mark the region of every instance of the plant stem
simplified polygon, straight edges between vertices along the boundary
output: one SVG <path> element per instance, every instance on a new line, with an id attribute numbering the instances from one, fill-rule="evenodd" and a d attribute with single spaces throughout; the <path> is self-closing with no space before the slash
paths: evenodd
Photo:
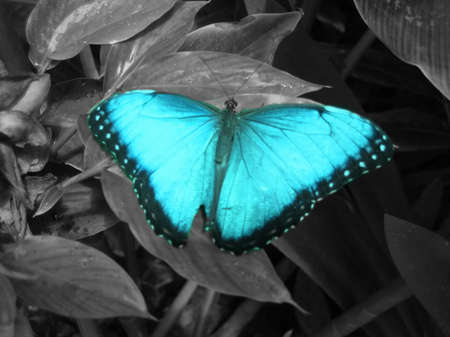
<path id="1" fill-rule="evenodd" d="M 181 313 L 181 311 L 186 305 L 190 299 L 198 285 L 198 284 L 192 281 L 188 280 L 185 284 L 182 289 L 178 295 L 172 303 L 169 309 L 165 315 L 161 320 L 153 333 L 151 337 L 161 337 L 165 336 Z"/>
<path id="2" fill-rule="evenodd" d="M 397 279 L 389 285 L 371 296 L 367 299 L 351 308 L 331 322 L 321 330 L 311 336 L 312 337 L 339 337 L 346 336 L 361 327 L 373 320 L 386 311 L 394 307 L 403 301 L 409 298 L 412 294 L 405 282 L 401 279 Z"/>
<path id="3" fill-rule="evenodd" d="M 100 78 L 98 71 L 96 66 L 94 57 L 92 53 L 91 47 L 89 45 L 87 46 L 81 50 L 80 54 L 80 58 L 83 70 L 86 76 L 91 79 L 95 79 L 96 80 Z"/>
<path id="4" fill-rule="evenodd" d="M 212 305 L 215 297 L 216 292 L 212 289 L 206 288 L 206 292 L 205 297 L 204 304 L 202 308 L 200 318 L 196 326 L 196 327 L 194 335 L 196 337 L 203 337 L 205 334 L 205 323 Z"/>
<path id="5" fill-rule="evenodd" d="M 264 303 L 251 300 L 245 300 L 234 312 L 231 316 L 211 337 L 238 337 L 246 325 L 254 318 L 257 313 L 262 307 Z M 282 280 L 286 280 L 295 270 L 295 269 L 290 261 L 286 259 L 282 259 L 276 266 L 276 270 Z"/>
<path id="6" fill-rule="evenodd" d="M 375 34 L 368 28 L 366 31 L 357 43 L 348 54 L 345 59 L 343 68 L 341 73 L 343 78 L 346 79 L 353 69 L 364 53 L 370 46 L 376 38 Z"/>
<path id="7" fill-rule="evenodd" d="M 141 322 L 144 320 L 137 318 L 129 317 L 125 318 L 119 318 L 121 325 L 125 332 L 128 337 L 144 337 L 148 336 L 146 332 L 145 325 Z"/>
<path id="8" fill-rule="evenodd" d="M 102 172 L 105 169 L 112 165 L 112 160 L 108 157 L 103 160 L 93 167 L 86 170 L 66 180 L 61 183 L 61 186 L 63 189 L 75 183 L 77 183 L 90 177 Z"/>
<path id="9" fill-rule="evenodd" d="M 93 319 L 76 319 L 80 334 L 83 337 L 101 337 L 100 332 L 99 334 L 98 328 Z"/>

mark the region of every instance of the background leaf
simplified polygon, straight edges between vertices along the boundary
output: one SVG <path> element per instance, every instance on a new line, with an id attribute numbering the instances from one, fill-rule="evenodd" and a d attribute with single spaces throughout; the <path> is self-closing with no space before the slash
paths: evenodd
<path id="1" fill-rule="evenodd" d="M 222 252 L 214 246 L 210 238 L 201 229 L 200 218 L 197 217 L 190 234 L 188 242 L 183 249 L 172 247 L 163 239 L 158 237 L 146 222 L 144 214 L 139 206 L 128 179 L 107 171 L 102 174 L 102 183 L 106 199 L 118 217 L 129 224 L 131 230 L 138 242 L 153 255 L 165 261 L 179 274 L 186 278 L 216 291 L 227 294 L 248 297 L 260 301 L 268 301 L 278 303 L 288 303 L 296 305 L 289 293 L 275 271 L 271 262 L 263 251 L 237 257 Z"/>
<path id="2" fill-rule="evenodd" d="M 400 209 L 396 188 L 390 189 L 386 186 L 395 186 L 395 182 L 398 178 L 392 173 L 392 167 L 389 166 L 363 177 L 347 186 L 349 193 L 342 191 L 319 202 L 313 212 L 292 231 L 272 243 L 307 274 L 341 308 L 346 309 L 362 301 L 372 294 L 390 283 L 396 276 L 395 268 L 389 258 L 384 242 L 379 242 L 383 227 L 383 215 L 387 203 L 393 209 Z M 399 311 L 391 311 L 390 315 L 381 317 L 363 328 L 371 336 L 389 335 L 394 330 L 396 336 L 410 336 L 405 328 L 399 327 L 399 323 L 419 329 L 411 318 L 415 313 L 403 308 Z"/>
<path id="3" fill-rule="evenodd" d="M 268 14 L 258 14 L 245 17 L 238 22 L 226 23 L 227 22 L 214 23 L 200 28 L 190 33 L 187 37 L 179 51 L 184 51 L 205 50 L 238 54 L 271 64 L 279 44 L 283 39 L 292 32 L 298 23 L 302 15 L 300 12 L 288 12 L 290 13 Z"/>
<path id="4" fill-rule="evenodd" d="M 190 32 L 194 24 L 194 18 L 198 11 L 205 5 L 206 1 L 188 1 L 178 3 L 165 15 L 138 35 L 127 41 L 109 46 L 110 49 L 104 65 L 105 71 L 103 83 L 105 93 L 109 90 L 114 90 L 129 76 L 133 73 L 144 57 L 151 57 L 153 58 L 176 51 L 183 42 L 187 33 Z"/>
<path id="5" fill-rule="evenodd" d="M 450 45 L 448 41 L 450 33 L 450 21 L 448 16 L 450 12 L 450 2 L 446 0 L 420 1 L 396 0 L 397 1 L 385 0 L 376 1 L 368 0 L 354 0 L 362 17 L 370 28 L 393 53 L 403 60 L 419 67 L 423 73 L 446 97 L 450 99 Z"/>
<path id="6" fill-rule="evenodd" d="M 120 0 L 103 1 L 99 0 L 87 0 L 83 1 L 71 0 L 54 2 L 53 0 L 42 0 L 37 3 L 29 17 L 26 28 L 27 40 L 31 47 L 29 57 L 36 66 L 42 66 L 48 58 L 56 60 L 62 60 L 73 57 L 80 52 L 82 48 L 88 44 L 109 44 L 125 40 L 139 32 L 152 22 L 158 19 L 173 6 L 176 0 L 134 0 L 125 2 Z"/>
<path id="7" fill-rule="evenodd" d="M 0 258 L 0 263 L 10 270 L 30 275 L 30 280 L 18 279 L 11 280 L 19 296 L 27 302 L 59 314 L 79 318 L 101 318 L 119 316 L 130 316 L 149 317 L 144 300 L 138 288 L 124 270 L 109 257 L 97 250 L 78 242 L 51 236 L 34 236 L 7 246 Z"/>
<path id="8" fill-rule="evenodd" d="M 174 53 L 156 60 L 149 60 L 145 62 L 136 70 L 135 75 L 124 83 L 124 89 L 129 90 L 139 88 L 152 88 L 164 91 L 183 94 L 192 98 L 200 100 L 212 99 L 222 97 L 230 97 L 237 93 L 241 94 L 254 93 L 269 93 L 296 97 L 305 93 L 318 90 L 321 86 L 297 78 L 288 73 L 256 60 L 234 54 L 202 51 L 200 52 L 182 52 Z"/>
<path id="9" fill-rule="evenodd" d="M 450 242 L 441 236 L 426 229 L 395 217 L 387 215 L 385 217 L 385 228 L 388 245 L 394 261 L 398 269 L 409 287 L 427 310 L 434 318 L 441 328 L 445 336 L 450 335 Z"/>

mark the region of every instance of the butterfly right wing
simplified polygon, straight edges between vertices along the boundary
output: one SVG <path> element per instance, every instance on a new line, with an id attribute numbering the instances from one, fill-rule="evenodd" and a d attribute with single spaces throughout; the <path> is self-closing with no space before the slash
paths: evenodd
<path id="1" fill-rule="evenodd" d="M 112 156 L 132 182 L 141 207 L 145 212 L 147 221 L 159 236 L 163 236 L 171 245 L 180 246 L 186 242 L 193 219 L 201 204 L 208 214 L 212 198 L 214 179 L 214 162 L 218 133 L 218 110 L 212 107 L 184 96 L 157 92 L 150 90 L 135 90 L 124 93 L 116 94 L 92 108 L 88 118 L 88 123 L 95 138 Z"/>

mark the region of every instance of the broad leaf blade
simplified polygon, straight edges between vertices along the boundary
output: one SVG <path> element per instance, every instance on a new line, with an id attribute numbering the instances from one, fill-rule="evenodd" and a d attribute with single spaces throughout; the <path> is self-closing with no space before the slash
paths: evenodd
<path id="1" fill-rule="evenodd" d="M 450 2 L 446 0 L 423 1 L 391 0 L 374 1 L 370 0 L 354 0 L 363 18 L 367 24 L 382 41 L 401 59 L 419 67 L 424 74 L 446 97 L 450 99 L 450 43 L 448 43 L 450 32 L 449 16 L 450 10 Z"/>
<path id="2" fill-rule="evenodd" d="M 149 317 L 144 300 L 139 290 L 132 280 L 120 266 L 106 255 L 97 250 L 78 242 L 51 236 L 34 236 L 5 247 L 4 252 L 0 258 L 0 262 L 11 271 L 29 275 L 29 279 L 11 278 L 12 282 L 19 296 L 27 302 L 59 314 L 79 318 L 102 318 L 120 316 L 130 316 Z"/>
<path id="3" fill-rule="evenodd" d="M 296 305 L 264 252 L 258 252 L 237 257 L 222 252 L 214 246 L 207 234 L 201 231 L 198 221 L 193 225 L 187 245 L 183 248 L 176 248 L 169 245 L 165 240 L 158 237 L 146 222 L 143 211 L 139 207 L 130 183 L 128 179 L 120 177 L 107 171 L 102 174 L 103 189 L 107 200 L 113 210 L 119 218 L 128 223 L 133 234 L 143 247 L 153 255 L 165 261 L 178 273 L 184 277 L 219 292 L 234 295 L 248 297 L 259 301 L 280 303 L 284 302 Z"/>
<path id="4" fill-rule="evenodd" d="M 388 244 L 391 254 L 398 269 L 408 285 L 418 299 L 433 317 L 439 325 L 446 336 L 450 335 L 450 242 L 439 235 L 424 228 L 386 214 L 385 219 L 385 228 Z"/>
<path id="5" fill-rule="evenodd" d="M 299 21 L 302 15 L 300 12 L 292 12 L 288 13 L 262 14 L 250 15 L 235 23 L 227 23 L 223 22 L 211 24 L 200 28 L 190 33 L 187 37 L 180 51 L 186 51 L 203 50 L 233 53 L 250 57 L 271 64 L 278 46 L 282 39 L 291 33 Z"/>
<path id="6" fill-rule="evenodd" d="M 226 53 L 200 51 L 202 52 L 182 52 L 174 53 L 156 60 L 150 59 L 142 63 L 133 76 L 124 83 L 124 89 L 128 90 L 141 88 L 151 88 L 164 91 L 183 94 L 192 98 L 200 100 L 213 99 L 221 97 L 230 97 L 238 93 L 243 94 L 266 93 L 296 97 L 305 93 L 318 90 L 321 86 L 296 78 L 288 73 L 256 60 L 238 55 Z"/>
<path id="7" fill-rule="evenodd" d="M 36 66 L 46 65 L 47 59 L 62 60 L 75 56 L 86 44 L 109 44 L 125 40 L 139 32 L 152 22 L 158 19 L 174 5 L 175 0 L 134 0 L 125 2 L 120 0 L 103 1 L 99 0 L 90 0 L 80 1 L 74 0 L 60 1 L 44 0 L 38 2 L 28 19 L 26 30 L 27 39 L 31 47 L 30 52 L 30 58 Z"/>
<path id="8" fill-rule="evenodd" d="M 111 46 L 110 50 L 106 59 L 104 81 L 104 92 L 113 91 L 119 87 L 122 82 L 135 71 L 144 57 L 152 56 L 153 58 L 176 51 L 183 41 L 187 33 L 190 32 L 194 24 L 194 18 L 197 12 L 207 3 L 203 1 L 188 1 L 176 4 L 172 10 L 135 37 L 127 41 Z"/>

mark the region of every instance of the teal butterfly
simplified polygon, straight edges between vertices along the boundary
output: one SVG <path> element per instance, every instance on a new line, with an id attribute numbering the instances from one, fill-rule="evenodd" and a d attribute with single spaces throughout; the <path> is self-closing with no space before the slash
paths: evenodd
<path id="1" fill-rule="evenodd" d="M 114 159 L 132 181 L 136 195 L 149 223 L 158 235 L 163 236 L 171 245 L 180 246 L 186 243 L 193 219 L 200 206 L 204 207 L 208 220 L 204 229 L 210 232 L 216 245 L 222 249 L 238 254 L 262 247 L 294 226 L 311 212 L 316 202 L 333 193 L 354 179 L 390 161 L 393 153 L 393 146 L 386 134 L 372 122 L 347 110 L 316 104 L 289 104 L 269 105 L 261 108 L 235 111 L 236 101 L 228 100 L 224 110 L 181 95 L 145 90 L 134 90 L 116 94 L 93 107 L 88 115 L 88 124 L 95 138 Z"/>

